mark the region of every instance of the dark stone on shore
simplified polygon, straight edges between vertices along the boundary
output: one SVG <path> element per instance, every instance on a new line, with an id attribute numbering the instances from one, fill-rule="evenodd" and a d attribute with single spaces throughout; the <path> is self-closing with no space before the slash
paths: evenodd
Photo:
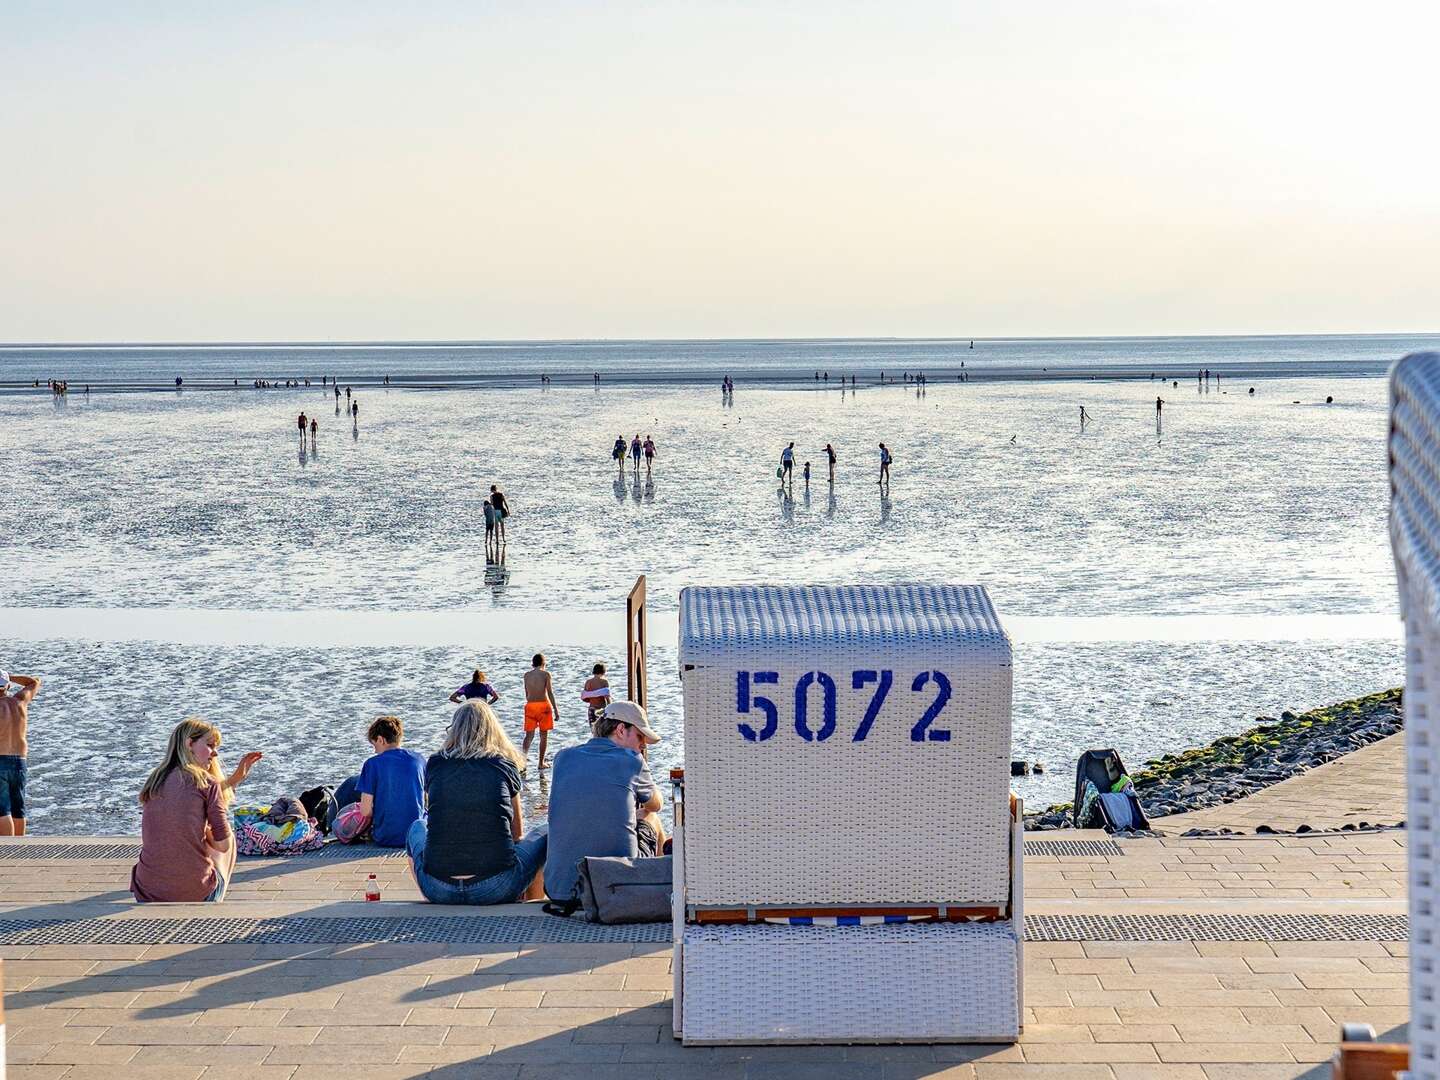
<path id="1" fill-rule="evenodd" d="M 1208 746 L 1162 756 L 1131 775 L 1141 804 L 1149 817 L 1156 818 L 1230 803 L 1403 730 L 1403 707 L 1399 688 L 1303 713 L 1283 712 L 1279 720 L 1266 716 L 1256 717 L 1256 726 L 1240 734 L 1221 737 Z M 1050 829 L 1071 827 L 1070 805 L 1053 806 L 1027 817 L 1027 829 Z M 1343 828 L 1352 832 L 1357 827 L 1351 822 Z"/>
<path id="2" fill-rule="evenodd" d="M 1024 761 L 1016 761 L 1012 760 L 1010 767 L 1012 777 L 1022 777 L 1030 774 L 1030 766 L 1028 762 Z"/>

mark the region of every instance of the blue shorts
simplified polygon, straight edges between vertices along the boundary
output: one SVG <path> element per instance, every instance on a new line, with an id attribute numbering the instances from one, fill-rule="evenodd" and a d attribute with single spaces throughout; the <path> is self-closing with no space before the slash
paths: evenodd
<path id="1" fill-rule="evenodd" d="M 428 821 L 422 817 L 411 826 L 407 836 L 407 849 L 412 862 L 418 887 L 428 901 L 439 904 L 472 905 L 488 905 L 518 902 L 537 873 L 543 868 L 548 844 L 548 823 L 541 823 L 531 828 L 515 845 L 516 866 L 486 879 L 473 879 L 457 882 L 434 877 L 423 869 L 428 836 Z"/>
<path id="2" fill-rule="evenodd" d="M 25 758 L 13 755 L 0 755 L 0 816 L 23 820 L 26 816 L 24 794 L 27 775 L 27 766 Z"/>

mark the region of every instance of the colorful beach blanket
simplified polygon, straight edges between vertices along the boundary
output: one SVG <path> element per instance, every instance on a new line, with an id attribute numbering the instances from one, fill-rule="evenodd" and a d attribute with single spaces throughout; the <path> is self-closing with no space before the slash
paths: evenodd
<path id="1" fill-rule="evenodd" d="M 271 807 L 259 805 L 246 805 L 233 807 L 232 815 L 238 853 L 244 855 L 283 856 L 318 850 L 324 845 L 323 835 L 311 820 L 289 820 L 277 825 L 265 819 Z"/>

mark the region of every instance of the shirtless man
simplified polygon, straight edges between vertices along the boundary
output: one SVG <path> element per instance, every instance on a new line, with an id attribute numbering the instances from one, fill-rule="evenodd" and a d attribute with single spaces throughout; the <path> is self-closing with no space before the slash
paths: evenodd
<path id="1" fill-rule="evenodd" d="M 540 734 L 538 757 L 538 768 L 542 771 L 547 770 L 546 753 L 549 733 L 558 719 L 558 707 L 554 694 L 551 674 L 546 668 L 546 658 L 538 652 L 532 659 L 532 667 L 523 677 L 526 699 L 524 707 L 524 737 L 522 753 L 528 763 L 528 753 L 536 731 Z"/>
<path id="2" fill-rule="evenodd" d="M 42 683 L 39 678 L 17 675 L 13 677 L 0 670 L 0 836 L 23 836 L 25 832 L 25 810 L 24 795 L 26 772 L 28 707 Z M 12 695 L 7 691 L 11 685 L 20 686 L 19 692 Z"/>
<path id="3" fill-rule="evenodd" d="M 610 704 L 610 685 L 606 676 L 606 666 L 602 663 L 596 663 L 592 670 L 592 676 L 584 683 L 580 697 L 587 703 L 589 721 L 592 727 L 596 721 L 597 713 Z"/>

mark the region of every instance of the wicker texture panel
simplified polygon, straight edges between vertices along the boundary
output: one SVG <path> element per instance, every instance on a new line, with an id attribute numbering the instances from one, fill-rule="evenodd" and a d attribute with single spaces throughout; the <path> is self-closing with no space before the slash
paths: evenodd
<path id="1" fill-rule="evenodd" d="M 1440 706 L 1434 687 L 1440 683 L 1440 353 L 1407 355 L 1392 371 L 1390 457 L 1391 493 L 1390 529 L 1406 629 L 1407 677 L 1405 691 L 1409 849 L 1411 1048 L 1410 1075 L 1418 1080 L 1440 1080 L 1440 972 L 1440 868 L 1437 863 L 1440 823 Z"/>
<path id="2" fill-rule="evenodd" d="M 686 809 L 685 870 L 688 903 L 696 905 L 905 904 L 1005 905 L 1009 888 L 1008 806 L 1011 686 L 1011 647 L 983 587 L 899 587 L 695 588 L 682 592 L 680 653 L 685 713 Z"/>
<path id="3" fill-rule="evenodd" d="M 684 946 L 685 1044 L 725 1043 L 908 1042 L 1014 1041 L 1020 1032 L 1017 999 L 1017 945 L 1009 924 L 913 924 L 905 926 L 843 927 L 686 927 Z"/>

